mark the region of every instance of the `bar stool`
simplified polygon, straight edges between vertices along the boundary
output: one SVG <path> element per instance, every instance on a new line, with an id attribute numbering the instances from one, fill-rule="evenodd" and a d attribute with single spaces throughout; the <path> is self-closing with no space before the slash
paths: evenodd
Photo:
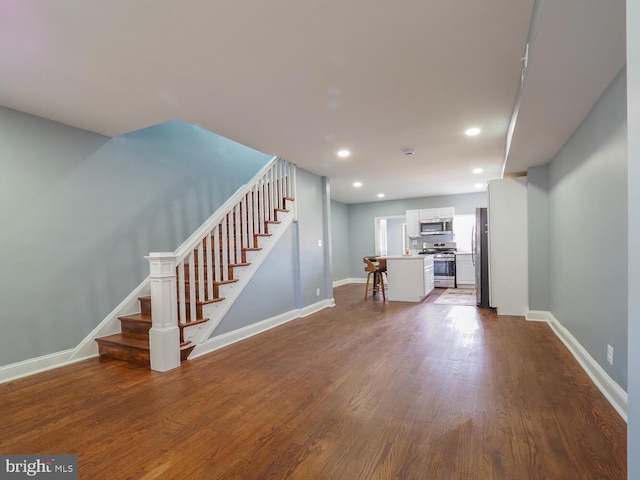
<path id="1" fill-rule="evenodd" d="M 374 256 L 367 256 L 362 258 L 365 265 L 365 271 L 368 272 L 365 290 L 365 300 L 367 298 L 371 276 L 373 275 L 373 285 L 372 287 L 374 296 L 377 293 L 378 289 L 382 291 L 383 301 L 386 301 L 386 292 L 385 294 L 386 287 L 384 278 L 386 275 L 386 265 L 380 264 Z"/>

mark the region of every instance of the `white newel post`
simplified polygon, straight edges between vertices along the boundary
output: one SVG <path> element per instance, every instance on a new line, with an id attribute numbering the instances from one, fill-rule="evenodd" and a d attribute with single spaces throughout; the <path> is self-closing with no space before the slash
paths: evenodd
<path id="1" fill-rule="evenodd" d="M 180 366 L 180 335 L 177 320 L 177 294 L 176 271 L 176 256 L 172 253 L 151 253 L 146 258 L 150 264 L 150 277 L 152 320 L 152 327 L 149 332 L 150 355 L 151 369 L 157 371 L 164 372 Z"/>

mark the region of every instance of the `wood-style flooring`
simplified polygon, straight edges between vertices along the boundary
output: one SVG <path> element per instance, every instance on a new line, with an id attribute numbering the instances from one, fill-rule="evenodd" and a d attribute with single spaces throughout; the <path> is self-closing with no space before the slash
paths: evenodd
<path id="1" fill-rule="evenodd" d="M 422 303 L 384 303 L 378 299 L 363 300 L 363 285 L 346 285 L 333 290 L 337 306 L 292 322 L 185 364 L 181 368 L 162 374 L 116 361 L 91 360 L 0 385 L 0 454 L 78 454 L 80 477 L 87 480 L 152 479 L 266 479 L 337 480 L 354 479 L 533 480 L 626 479 L 626 425 L 546 324 L 515 317 L 497 317 L 492 310 L 433 304 L 439 290 Z"/>

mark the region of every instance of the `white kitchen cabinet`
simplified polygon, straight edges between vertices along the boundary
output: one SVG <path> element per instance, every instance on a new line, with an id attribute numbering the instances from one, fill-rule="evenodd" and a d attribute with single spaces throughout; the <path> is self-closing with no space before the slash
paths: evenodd
<path id="1" fill-rule="evenodd" d="M 456 253 L 456 280 L 458 288 L 475 288 L 475 267 L 471 253 Z"/>
<path id="2" fill-rule="evenodd" d="M 434 209 L 420 209 L 419 212 L 419 219 L 422 220 L 433 220 L 437 219 L 437 209 L 433 208 Z"/>
<path id="3" fill-rule="evenodd" d="M 387 257 L 387 276 L 388 280 L 387 299 L 393 301 L 420 302 L 434 289 L 433 266 L 433 255 L 415 255 L 413 256 L 393 256 Z"/>
<path id="4" fill-rule="evenodd" d="M 443 219 L 450 219 L 454 218 L 455 214 L 455 208 L 453 207 L 445 207 L 441 208 L 437 208 L 437 214 L 438 218 Z"/>
<path id="5" fill-rule="evenodd" d="M 454 207 L 441 207 L 441 208 L 419 209 L 419 220 L 433 220 L 446 219 L 453 218 L 455 213 Z"/>
<path id="6" fill-rule="evenodd" d="M 419 210 L 406 210 L 406 229 L 408 237 L 417 237 L 420 235 L 419 226 Z"/>

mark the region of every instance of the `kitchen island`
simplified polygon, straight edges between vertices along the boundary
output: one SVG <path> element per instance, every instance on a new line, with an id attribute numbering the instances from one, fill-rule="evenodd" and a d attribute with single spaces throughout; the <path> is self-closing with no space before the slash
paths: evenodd
<path id="1" fill-rule="evenodd" d="M 402 256 L 390 256 L 386 257 L 388 282 L 387 299 L 393 301 L 420 302 L 434 289 L 433 255 L 404 255 Z"/>

